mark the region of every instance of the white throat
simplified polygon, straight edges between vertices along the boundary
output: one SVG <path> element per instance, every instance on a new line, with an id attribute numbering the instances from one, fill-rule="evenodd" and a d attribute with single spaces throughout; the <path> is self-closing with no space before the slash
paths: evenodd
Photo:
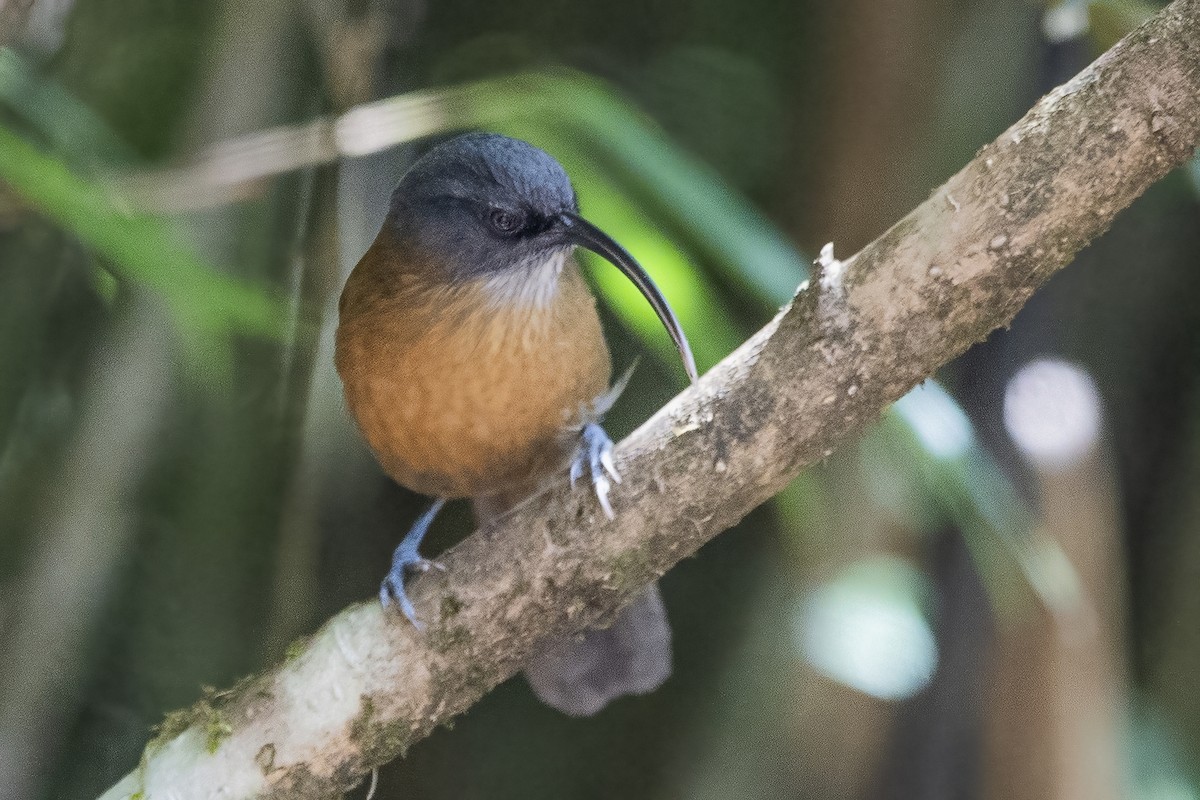
<path id="1" fill-rule="evenodd" d="M 509 309 L 518 308 L 542 309 L 550 306 L 557 292 L 560 276 L 571 248 L 560 248 L 552 252 L 548 257 L 541 259 L 532 259 L 485 279 L 483 285 L 492 306 Z"/>

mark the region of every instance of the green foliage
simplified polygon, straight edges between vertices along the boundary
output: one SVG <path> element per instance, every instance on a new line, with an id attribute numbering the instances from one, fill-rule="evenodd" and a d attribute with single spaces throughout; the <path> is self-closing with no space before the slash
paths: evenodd
<path id="1" fill-rule="evenodd" d="M 168 222 L 160 218 L 127 210 L 124 203 L 102 184 L 78 177 L 59 159 L 41 152 L 8 128 L 0 127 L 0 177 L 31 204 L 74 233 L 109 261 L 117 275 L 158 292 L 165 299 L 178 323 L 190 333 L 244 333 L 263 336 L 278 336 L 282 330 L 282 304 L 261 289 L 217 273 L 201 261 Z"/>

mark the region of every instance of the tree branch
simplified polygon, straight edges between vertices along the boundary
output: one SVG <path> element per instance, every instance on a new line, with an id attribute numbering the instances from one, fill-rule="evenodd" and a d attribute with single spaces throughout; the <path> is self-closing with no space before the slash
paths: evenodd
<path id="1" fill-rule="evenodd" d="M 443 558 L 447 572 L 425 574 L 411 587 L 416 606 L 431 625 L 423 635 L 373 600 L 345 609 L 276 668 L 170 716 L 138 769 L 105 795 L 184 798 L 327 797 L 348 790 L 372 767 L 393 758 L 518 670 L 543 636 L 577 631 L 608 619 L 631 595 L 770 497 L 808 465 L 830 454 L 837 441 L 874 420 L 888 404 L 1012 317 L 1034 291 L 1109 225 L 1117 213 L 1192 153 L 1200 134 L 1200 0 L 1178 0 L 1068 83 L 1052 92 L 904 219 L 848 261 L 837 261 L 827 247 L 815 278 L 777 318 L 620 444 L 615 455 L 625 481 L 612 495 L 617 521 L 606 520 L 588 491 L 570 491 L 563 481 L 495 525 L 472 535 Z"/>

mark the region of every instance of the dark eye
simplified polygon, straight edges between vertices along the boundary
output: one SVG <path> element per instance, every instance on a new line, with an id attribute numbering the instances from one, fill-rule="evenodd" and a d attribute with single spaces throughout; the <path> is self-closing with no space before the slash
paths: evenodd
<path id="1" fill-rule="evenodd" d="M 499 208 L 493 208 L 489 213 L 488 220 L 489 224 L 496 232 L 506 235 L 514 233 L 523 227 L 525 220 L 521 213 Z"/>

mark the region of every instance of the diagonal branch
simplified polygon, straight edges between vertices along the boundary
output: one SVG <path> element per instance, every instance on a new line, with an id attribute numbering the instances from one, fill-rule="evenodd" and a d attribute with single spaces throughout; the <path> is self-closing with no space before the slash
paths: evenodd
<path id="1" fill-rule="evenodd" d="M 632 594 L 781 489 L 802 468 L 828 455 L 838 441 L 874 420 L 889 403 L 1012 317 L 1034 291 L 1109 225 L 1118 212 L 1192 153 L 1200 135 L 1200 0 L 1178 0 L 1067 84 L 1055 90 L 903 220 L 850 260 L 837 261 L 827 247 L 814 280 L 767 326 L 619 445 L 616 461 L 626 480 L 613 495 L 617 521 L 607 521 L 589 494 L 559 484 L 446 554 L 447 572 L 426 574 L 413 585 L 414 602 L 431 625 L 423 635 L 372 601 L 346 608 L 276 668 L 171 716 L 138 769 L 104 796 L 185 797 L 328 797 L 354 786 L 368 769 L 397 756 L 517 671 L 541 637 L 583 629 L 609 618 Z"/>

